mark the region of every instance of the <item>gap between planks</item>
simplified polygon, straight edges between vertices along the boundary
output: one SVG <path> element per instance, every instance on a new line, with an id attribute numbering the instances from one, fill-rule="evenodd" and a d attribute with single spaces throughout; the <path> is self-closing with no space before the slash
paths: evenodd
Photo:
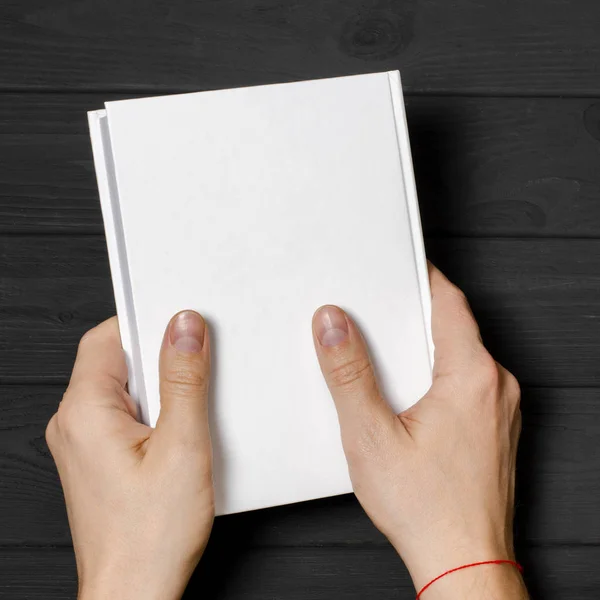
<path id="1" fill-rule="evenodd" d="M 61 94 L 68 95 L 103 94 L 112 95 L 131 94 L 136 96 L 143 95 L 172 95 L 222 89 L 232 89 L 236 87 L 250 87 L 273 84 L 273 82 L 267 82 L 263 84 L 259 83 L 248 86 L 231 86 L 231 88 L 203 88 L 199 86 L 180 87 L 176 88 L 168 87 L 106 87 L 73 88 L 65 87 L 7 86 L 0 85 L 0 94 Z M 529 93 L 525 92 L 517 93 L 499 90 L 482 90 L 459 92 L 448 90 L 422 90 L 404 91 L 404 98 L 418 97 L 439 98 L 527 99 L 595 99 L 600 97 L 600 89 L 584 93 L 579 92 L 573 93 L 566 92 L 562 93 L 538 91 Z M 276 83 L 291 83 L 311 79 L 290 79 Z M 359 73 L 338 75 L 342 77 L 363 74 Z M 321 79 L 326 77 L 314 78 Z"/>

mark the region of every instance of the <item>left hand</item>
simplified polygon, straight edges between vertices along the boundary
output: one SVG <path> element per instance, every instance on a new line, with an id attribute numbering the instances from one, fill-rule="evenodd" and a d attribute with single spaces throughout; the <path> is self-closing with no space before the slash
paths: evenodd
<path id="1" fill-rule="evenodd" d="M 117 319 L 112 318 L 85 334 L 81 341 L 70 383 L 58 410 L 49 422 L 46 434 L 49 447 L 55 459 L 64 490 L 79 575 L 79 598 L 85 600 L 102 598 L 170 600 L 180 597 L 206 546 L 214 517 L 211 446 L 207 412 L 207 399 L 210 370 L 210 347 L 208 331 L 201 316 L 191 310 L 175 315 L 166 331 L 160 356 L 161 394 L 161 413 L 155 430 L 136 422 L 134 403 L 126 391 L 127 370 L 119 335 Z"/>

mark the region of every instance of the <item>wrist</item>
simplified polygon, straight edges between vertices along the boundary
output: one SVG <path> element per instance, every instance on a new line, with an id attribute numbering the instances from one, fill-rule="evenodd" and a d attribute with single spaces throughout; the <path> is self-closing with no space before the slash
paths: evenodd
<path id="1" fill-rule="evenodd" d="M 521 574 L 517 567 L 507 563 L 501 564 L 487 564 L 474 566 L 449 573 L 436 581 L 430 586 L 425 589 L 416 589 L 420 593 L 419 600 L 479 600 L 483 598 L 489 598 L 495 600 L 528 600 L 528 595 Z"/>
<path id="2" fill-rule="evenodd" d="M 116 598 L 120 600 L 179 600 L 184 592 L 185 585 L 175 587 L 170 585 L 165 586 L 160 583 L 152 584 L 148 582 L 141 582 L 128 580 L 106 579 L 102 579 L 80 585 L 78 596 L 78 600 L 106 600 Z"/>
<path id="3" fill-rule="evenodd" d="M 82 574 L 79 581 L 79 587 L 78 600 L 106 600 L 116 598 L 120 600 L 180 600 L 193 570 L 193 565 L 186 573 L 161 573 L 160 569 L 154 569 L 147 565 L 142 565 L 129 562 L 104 568 L 97 569 L 93 574 Z"/>
<path id="4" fill-rule="evenodd" d="M 489 597 L 494 600 L 519 600 L 528 598 L 520 571 L 516 566 L 506 563 L 474 566 L 452 572 L 442 577 L 425 590 L 420 600 L 468 600 L 472 598 L 479 600 L 483 597 Z M 463 544 L 434 544 L 428 543 L 417 549 L 412 547 L 411 552 L 403 551 L 395 545 L 410 573 L 415 589 L 419 592 L 429 583 L 450 570 L 480 562 L 502 560 L 515 561 L 514 552 L 502 543 Z"/>
<path id="5" fill-rule="evenodd" d="M 179 600 L 184 592 L 185 585 L 175 587 L 170 585 L 164 586 L 159 582 L 155 584 L 148 582 L 142 582 L 129 580 L 107 579 L 103 579 L 90 582 L 82 583 L 79 588 L 78 600 L 106 600 L 114 598 L 119 598 L 119 600 Z"/>

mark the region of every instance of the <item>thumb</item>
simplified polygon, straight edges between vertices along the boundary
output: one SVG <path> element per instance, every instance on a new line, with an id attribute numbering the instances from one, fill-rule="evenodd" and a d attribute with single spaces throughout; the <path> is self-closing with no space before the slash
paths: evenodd
<path id="1" fill-rule="evenodd" d="M 323 375 L 333 398 L 337 411 L 345 450 L 368 441 L 369 445 L 383 443 L 394 426 L 396 416 L 381 395 L 372 364 L 367 351 L 366 345 L 356 325 L 341 309 L 335 306 L 323 306 L 313 316 L 313 332 L 315 347 Z"/>
<path id="2" fill-rule="evenodd" d="M 201 448 L 210 442 L 208 419 L 208 394 L 210 374 L 210 347 L 208 331 L 204 320 L 201 315 L 193 311 L 182 311 L 172 318 L 165 332 L 159 360 L 161 409 L 154 436 L 169 443 L 175 442 L 189 444 Z"/>

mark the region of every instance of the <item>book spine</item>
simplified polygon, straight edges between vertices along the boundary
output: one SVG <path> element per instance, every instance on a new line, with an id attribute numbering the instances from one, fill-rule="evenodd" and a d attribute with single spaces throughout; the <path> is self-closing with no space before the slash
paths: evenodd
<path id="1" fill-rule="evenodd" d="M 396 130 L 404 188 L 410 224 L 417 277 L 423 313 L 423 319 L 428 345 L 431 371 L 433 370 L 434 348 L 431 326 L 431 295 L 427 263 L 423 239 L 421 222 L 413 166 L 407 122 L 400 75 L 398 71 L 387 72 Z"/>
<path id="2" fill-rule="evenodd" d="M 138 420 L 151 426 L 145 390 L 135 314 L 119 200 L 115 174 L 107 115 L 105 110 L 88 112 L 88 120 L 106 239 L 122 345 L 124 351 L 128 369 L 128 390 L 138 409 Z"/>

